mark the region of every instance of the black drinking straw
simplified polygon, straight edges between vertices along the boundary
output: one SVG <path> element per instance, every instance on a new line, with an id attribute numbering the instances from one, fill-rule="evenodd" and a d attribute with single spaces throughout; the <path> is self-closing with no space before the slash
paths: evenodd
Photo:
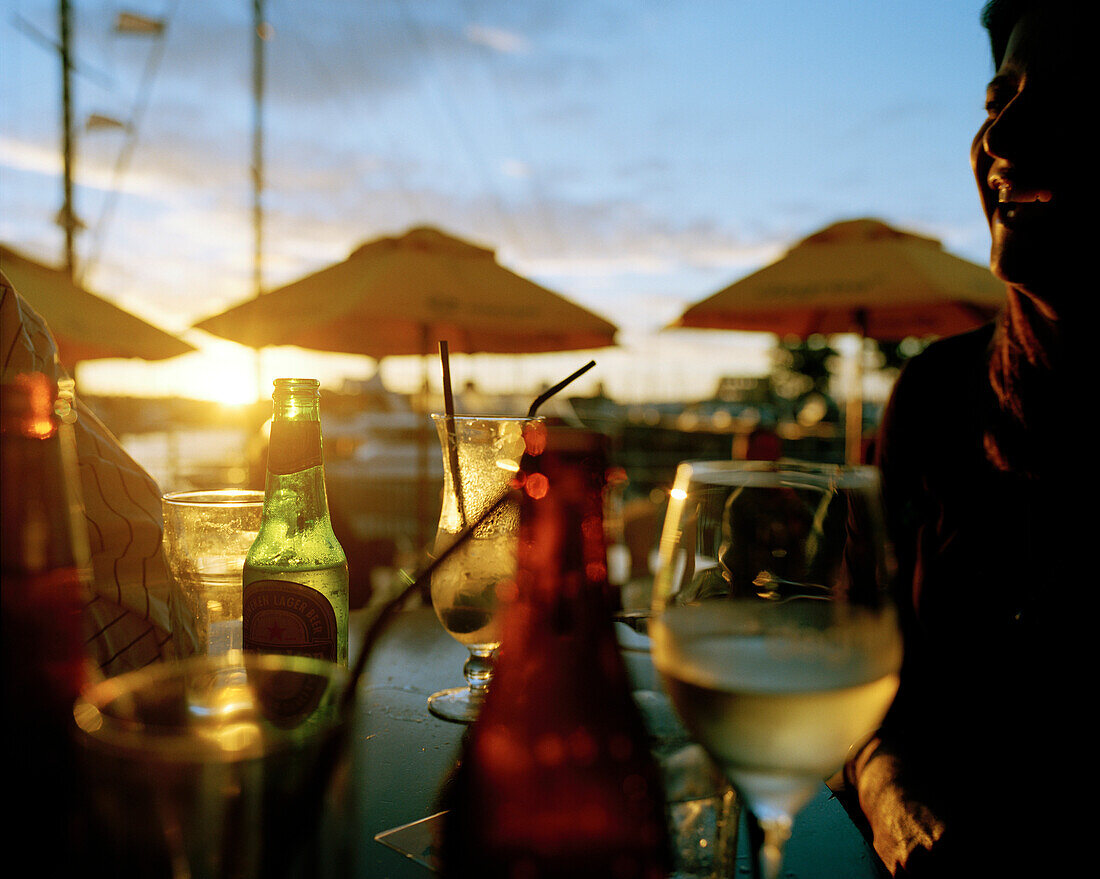
<path id="1" fill-rule="evenodd" d="M 354 694 L 372 648 L 391 617 L 417 589 L 429 582 L 432 572 L 456 549 L 469 538 L 475 529 L 507 501 L 514 497 L 516 489 L 509 487 L 500 494 L 474 522 L 466 524 L 451 543 L 447 546 L 396 596 L 387 602 L 367 630 L 356 661 L 349 678 L 347 687 L 341 698 L 342 711 L 348 709 L 353 702 Z M 528 416 L 532 417 L 540 405 L 595 365 L 593 360 L 537 397 L 528 410 Z M 441 351 L 445 355 L 446 343 L 441 341 Z"/>
<path id="2" fill-rule="evenodd" d="M 335 771 L 350 727 L 350 716 L 356 693 L 370 654 L 389 622 L 410 596 L 427 585 L 434 570 L 468 539 L 475 529 L 509 500 L 515 499 L 518 490 L 509 486 L 472 523 L 468 523 L 432 561 L 394 597 L 388 600 L 367 628 L 355 663 L 352 667 L 338 706 L 341 718 L 341 722 L 313 777 L 324 786 Z M 594 360 L 537 397 L 528 410 L 528 417 L 533 417 L 540 405 L 595 365 Z M 445 356 L 446 343 L 442 343 L 441 355 Z"/>
<path id="3" fill-rule="evenodd" d="M 527 413 L 528 417 L 534 417 L 539 406 L 549 398 L 554 395 L 583 374 L 596 365 L 596 361 L 592 360 L 563 380 L 545 391 L 536 398 L 531 405 Z"/>
<path id="4" fill-rule="evenodd" d="M 442 369 L 447 449 L 451 475 L 460 523 L 460 527 L 466 525 L 466 516 L 460 476 L 454 406 L 449 363 L 449 345 L 445 339 L 438 342 Z"/>

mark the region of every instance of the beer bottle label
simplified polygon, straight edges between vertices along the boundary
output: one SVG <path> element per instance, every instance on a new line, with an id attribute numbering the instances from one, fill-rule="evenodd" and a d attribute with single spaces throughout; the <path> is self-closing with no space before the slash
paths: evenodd
<path id="1" fill-rule="evenodd" d="M 274 421 L 271 426 L 268 459 L 268 471 L 276 475 L 286 475 L 322 465 L 321 427 L 319 422 L 311 421 Z"/>
<path id="2" fill-rule="evenodd" d="M 310 718 L 318 708 L 328 686 L 328 679 L 321 675 L 305 671 L 265 669 L 261 668 L 252 670 L 250 675 L 261 711 L 266 719 L 274 726 L 285 729 L 294 729 Z"/>
<path id="3" fill-rule="evenodd" d="M 335 610 L 326 597 L 320 592 L 301 583 L 279 580 L 258 580 L 247 585 L 244 591 L 243 618 L 243 642 L 245 651 L 308 656 L 335 662 L 337 658 L 338 631 Z"/>

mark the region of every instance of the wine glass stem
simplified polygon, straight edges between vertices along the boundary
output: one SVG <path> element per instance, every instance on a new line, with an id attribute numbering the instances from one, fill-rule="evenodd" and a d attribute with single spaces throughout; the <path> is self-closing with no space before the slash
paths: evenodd
<path id="1" fill-rule="evenodd" d="M 763 833 L 763 841 L 760 848 L 759 860 L 761 879 L 778 879 L 782 865 L 784 849 L 791 834 L 791 820 L 786 817 L 776 817 L 759 820 L 759 826 Z"/>
<path id="2" fill-rule="evenodd" d="M 725 789 L 720 802 L 717 820 L 715 848 L 717 861 L 712 869 L 712 876 L 734 877 L 736 868 L 737 836 L 741 811 L 739 798 L 733 786 L 729 785 Z"/>
<path id="3" fill-rule="evenodd" d="M 492 651 L 485 651 L 477 649 L 471 649 L 470 655 L 464 665 L 464 673 L 473 698 L 484 698 L 492 675 Z"/>

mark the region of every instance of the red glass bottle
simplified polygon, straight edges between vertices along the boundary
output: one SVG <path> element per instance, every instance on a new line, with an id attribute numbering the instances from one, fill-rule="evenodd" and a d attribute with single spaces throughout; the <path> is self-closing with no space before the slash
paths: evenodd
<path id="1" fill-rule="evenodd" d="M 520 531 L 517 578 L 504 600 L 503 640 L 495 662 L 494 681 L 478 719 L 469 729 L 461 761 L 445 801 L 450 808 L 440 848 L 444 875 L 541 879 L 545 877 L 655 879 L 670 872 L 663 789 L 613 630 L 611 611 L 615 598 L 607 579 L 607 556 L 602 514 L 606 461 L 601 437 L 591 433 L 552 428 L 527 434 L 527 451 L 517 482 L 520 492 Z"/>
<path id="2" fill-rule="evenodd" d="M 8 829 L 20 845 L 39 852 L 59 870 L 73 866 L 80 822 L 72 739 L 74 701 L 90 673 L 82 626 L 82 608 L 87 595 L 89 573 L 87 543 L 70 416 L 72 399 L 42 373 L 27 373 L 0 385 L 0 504 L 2 518 L 0 550 L 4 695 L 10 722 L 5 724 L 10 768 L 7 788 L 16 807 Z"/>

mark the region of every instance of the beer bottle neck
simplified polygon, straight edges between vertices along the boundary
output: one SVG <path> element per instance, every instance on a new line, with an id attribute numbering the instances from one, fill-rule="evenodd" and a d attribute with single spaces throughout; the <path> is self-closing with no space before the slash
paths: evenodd
<path id="1" fill-rule="evenodd" d="M 289 474 L 268 473 L 265 485 L 265 497 L 261 522 L 261 536 L 286 541 L 314 540 L 320 533 L 326 537 L 331 536 L 332 528 L 322 467 L 315 467 L 307 470 Z"/>
<path id="2" fill-rule="evenodd" d="M 321 427 L 319 415 L 319 382 L 312 379 L 279 379 L 275 381 L 273 416 L 270 433 L 263 519 L 265 529 L 276 521 L 280 522 L 280 532 L 286 538 L 315 534 L 318 527 L 327 533 L 331 528 L 324 477 Z"/>
<path id="3" fill-rule="evenodd" d="M 312 379 L 277 379 L 273 395 L 273 414 L 269 444 L 268 472 L 270 476 L 283 476 L 321 467 L 323 462 L 321 435 L 319 396 L 319 382 Z"/>
<path id="4" fill-rule="evenodd" d="M 274 387 L 273 398 L 273 421 L 320 422 L 319 381 L 312 379 L 276 379 Z"/>

